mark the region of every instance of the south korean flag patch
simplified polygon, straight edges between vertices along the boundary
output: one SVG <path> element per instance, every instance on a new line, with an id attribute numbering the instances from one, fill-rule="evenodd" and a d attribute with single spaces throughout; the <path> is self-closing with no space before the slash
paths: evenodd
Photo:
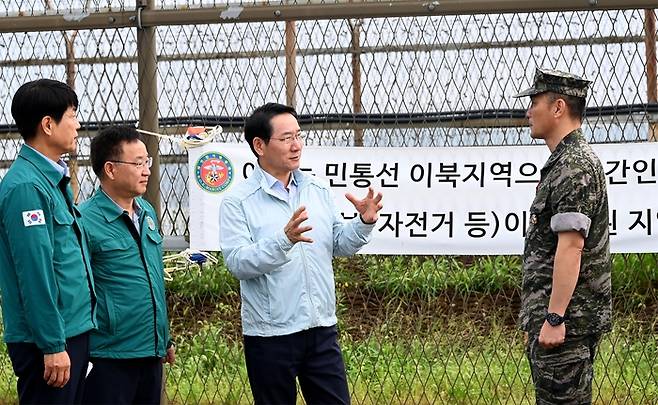
<path id="1" fill-rule="evenodd" d="M 40 225 L 45 225 L 45 221 L 44 214 L 42 210 L 32 210 L 30 211 L 24 211 L 22 214 L 23 222 L 25 227 L 35 226 Z"/>

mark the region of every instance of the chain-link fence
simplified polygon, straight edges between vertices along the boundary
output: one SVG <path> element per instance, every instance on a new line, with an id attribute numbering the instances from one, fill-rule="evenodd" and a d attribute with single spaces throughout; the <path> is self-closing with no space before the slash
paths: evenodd
<path id="1" fill-rule="evenodd" d="M 342 1 L 245 2 L 239 4 L 193 0 L 133 1 L 122 0 L 8 0 L 0 6 L 0 177 L 6 172 L 21 144 L 10 114 L 11 97 L 22 83 L 45 76 L 71 83 L 80 97 L 81 140 L 78 152 L 67 159 L 77 175 L 78 199 L 85 200 L 98 184 L 88 162 L 89 139 L 97 129 L 111 124 L 140 122 L 140 127 L 168 134 L 182 134 L 189 125 L 223 125 L 223 141 L 239 142 L 243 117 L 265 101 L 276 101 L 296 106 L 310 145 L 421 146 L 515 145 L 532 143 L 524 118 L 526 101 L 510 97 L 531 83 L 535 66 L 567 70 L 594 80 L 583 130 L 591 142 L 637 142 L 655 139 L 658 110 L 656 76 L 656 14 L 649 1 L 553 1 L 550 6 L 517 1 L 500 2 L 495 8 L 490 2 Z M 518 257 L 398 257 L 364 256 L 335 262 L 340 331 L 354 404 L 406 403 L 525 403 L 534 400 L 521 334 L 514 327 L 519 305 L 520 261 Z M 251 398 L 241 349 L 238 284 L 222 266 L 178 272 L 168 285 L 172 323 L 179 354 L 177 364 L 168 370 L 167 395 L 172 403 L 249 403 Z M 630 254 L 614 256 L 615 329 L 602 342 L 596 365 L 595 403 L 658 403 L 658 307 L 656 255 Z M 187 154 L 176 142 L 149 140 L 149 150 L 157 156 L 148 197 L 159 205 L 164 234 L 179 237 L 188 236 Z M 0 398 L 13 402 L 16 387 L 4 345 L 0 351 Z"/>

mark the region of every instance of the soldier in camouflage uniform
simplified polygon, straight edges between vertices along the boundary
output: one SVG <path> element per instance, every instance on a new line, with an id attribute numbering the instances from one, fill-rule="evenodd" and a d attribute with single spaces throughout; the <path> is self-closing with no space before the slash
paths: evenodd
<path id="1" fill-rule="evenodd" d="M 528 334 L 527 354 L 529 359 L 538 404 L 586 404 L 592 402 L 593 359 L 602 333 L 611 330 L 611 299 L 608 202 L 605 176 L 601 163 L 584 138 L 581 127 L 589 81 L 570 74 L 551 70 L 537 69 L 533 87 L 514 97 L 531 96 L 531 104 L 527 112 L 532 138 L 544 139 L 552 154 L 541 171 L 541 178 L 530 211 L 530 222 L 525 241 L 523 269 L 522 302 L 520 317 L 521 326 Z"/>

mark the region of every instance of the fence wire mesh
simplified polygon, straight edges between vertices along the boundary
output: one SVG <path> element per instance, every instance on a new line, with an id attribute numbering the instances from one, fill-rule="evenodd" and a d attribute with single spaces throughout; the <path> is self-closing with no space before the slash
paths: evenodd
<path id="1" fill-rule="evenodd" d="M 190 125 L 223 125 L 223 142 L 240 142 L 242 118 L 267 100 L 295 104 L 307 136 L 307 145 L 426 146 L 516 145 L 532 143 L 523 118 L 526 104 L 510 96 L 531 84 L 535 65 L 579 73 L 594 81 L 583 129 L 592 143 L 637 142 L 655 138 L 658 105 L 655 98 L 655 25 L 647 24 L 656 11 L 634 10 L 577 11 L 491 14 L 313 20 L 156 26 L 156 71 L 139 68 L 145 45 L 136 28 L 107 28 L 90 30 L 0 33 L 0 178 L 6 172 L 22 143 L 14 128 L 10 112 L 11 97 L 22 83 L 45 76 L 72 83 L 80 98 L 79 117 L 83 126 L 77 155 L 68 158 L 77 175 L 79 201 L 88 198 L 98 184 L 88 162 L 89 140 L 99 128 L 112 124 L 133 124 L 141 119 L 140 105 L 156 106 L 159 131 L 179 135 Z M 363 256 L 335 261 L 340 336 L 354 404 L 409 403 L 531 403 L 534 396 L 521 336 L 515 326 L 519 306 L 520 258 L 511 256 L 464 257 L 428 256 Z M 172 330 L 178 346 L 178 362 L 167 371 L 167 398 L 172 403 L 250 403 L 251 397 L 242 353 L 238 284 L 222 266 L 178 270 L 168 285 Z M 594 403 L 650 404 L 658 402 L 658 295 L 658 262 L 654 254 L 614 255 L 613 277 L 615 328 L 604 340 L 597 356 Z M 188 237 L 187 154 L 175 141 L 159 141 L 159 191 L 163 233 L 174 236 Z M 114 0 L 9 1 L 0 4 L 0 20 L 11 17 L 134 9 L 134 2 Z M 15 402 L 15 382 L 4 344 L 0 348 L 0 401 Z M 226 9 L 227 1 L 155 1 L 155 9 L 174 9 L 182 13 L 194 8 Z M 144 84 L 156 86 L 150 99 L 139 101 Z M 257 2 L 241 2 L 245 8 Z"/>

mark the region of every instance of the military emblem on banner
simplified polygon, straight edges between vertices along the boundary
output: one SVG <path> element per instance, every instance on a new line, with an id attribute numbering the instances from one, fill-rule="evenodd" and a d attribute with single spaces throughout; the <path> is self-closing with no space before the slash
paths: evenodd
<path id="1" fill-rule="evenodd" d="M 197 161 L 195 167 L 195 175 L 197 183 L 202 189 L 211 193 L 219 193 L 225 190 L 232 182 L 234 174 L 233 166 L 229 159 L 221 153 L 215 152 L 209 152 L 202 155 Z"/>

